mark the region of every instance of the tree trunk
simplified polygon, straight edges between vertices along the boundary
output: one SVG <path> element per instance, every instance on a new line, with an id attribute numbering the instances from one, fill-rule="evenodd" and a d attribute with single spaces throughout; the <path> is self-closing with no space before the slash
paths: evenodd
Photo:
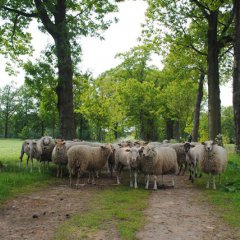
<path id="1" fill-rule="evenodd" d="M 113 128 L 114 134 L 114 139 L 117 140 L 118 138 L 118 122 L 116 122 L 113 124 L 114 130 Z"/>
<path id="2" fill-rule="evenodd" d="M 59 75 L 58 85 L 56 91 L 58 97 L 58 101 L 57 105 L 59 114 L 60 124 L 60 129 L 61 137 L 65 139 L 72 139 L 76 138 L 75 128 L 74 123 L 73 100 L 73 73 L 71 56 L 70 45 L 66 25 L 55 39 L 56 48 L 58 63 L 58 77 Z"/>
<path id="3" fill-rule="evenodd" d="M 197 142 L 198 140 L 199 123 L 200 121 L 200 111 L 201 105 L 203 94 L 203 87 L 205 74 L 204 71 L 200 71 L 200 74 L 198 84 L 197 98 L 196 99 L 194 111 L 194 115 L 193 119 L 194 123 L 192 134 L 192 141 Z"/>
<path id="4" fill-rule="evenodd" d="M 173 131 L 174 121 L 171 119 L 166 119 L 166 137 L 168 140 L 173 139 Z"/>
<path id="5" fill-rule="evenodd" d="M 236 152 L 240 154 L 240 4 L 239 0 L 235 0 L 233 1 L 234 7 L 234 16 L 235 26 L 234 47 L 234 57 L 233 78 L 233 101 L 234 117 L 235 131 L 235 135 L 236 141 L 235 139 Z"/>
<path id="6" fill-rule="evenodd" d="M 214 140 L 217 134 L 221 133 L 221 102 L 220 98 L 219 75 L 219 63 L 218 59 L 219 55 L 219 51 L 217 35 L 218 11 L 211 11 L 208 18 L 208 51 L 207 55 L 208 69 L 208 110 L 209 136 L 209 140 Z"/>
<path id="7" fill-rule="evenodd" d="M 180 141 L 180 128 L 179 124 L 180 126 L 179 121 L 175 121 L 174 124 L 174 131 L 173 136 L 174 134 L 173 138 L 179 141 Z"/>
<path id="8" fill-rule="evenodd" d="M 140 111 L 140 117 L 139 115 L 140 121 L 140 138 L 141 140 L 145 140 L 144 124 L 144 113 L 142 108 Z"/>

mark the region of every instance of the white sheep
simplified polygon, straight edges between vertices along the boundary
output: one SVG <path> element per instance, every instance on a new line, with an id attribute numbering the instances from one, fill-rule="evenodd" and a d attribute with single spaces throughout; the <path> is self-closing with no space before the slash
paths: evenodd
<path id="1" fill-rule="evenodd" d="M 22 164 L 22 162 L 24 154 L 28 155 L 27 156 L 26 165 L 26 169 L 28 169 L 28 163 L 30 156 L 30 143 L 33 141 L 30 139 L 26 139 L 22 144 L 21 151 L 19 159 L 19 168 L 21 168 Z M 33 166 L 33 163 L 32 164 Z"/>
<path id="2" fill-rule="evenodd" d="M 130 187 L 133 187 L 132 176 L 132 168 L 135 168 L 136 166 L 137 159 L 140 155 L 139 154 L 139 149 L 136 147 L 123 147 L 118 149 L 117 149 L 115 153 L 115 169 L 117 173 L 117 184 L 120 184 L 120 178 L 121 172 L 124 167 L 128 169 L 130 174 Z"/>
<path id="3" fill-rule="evenodd" d="M 102 145 L 97 147 L 95 147 L 84 145 L 76 145 L 71 147 L 67 152 L 68 162 L 68 166 L 70 182 L 70 187 L 72 184 L 72 176 L 76 171 L 77 173 L 77 185 L 79 185 L 79 183 L 80 175 L 85 172 L 89 172 L 89 178 L 88 182 L 94 184 L 94 176 L 96 171 L 100 170 L 105 166 L 112 151 L 112 149 L 111 145 L 107 144 L 106 145 Z M 91 179 L 92 176 L 92 181 Z"/>
<path id="4" fill-rule="evenodd" d="M 199 155 L 201 148 L 201 144 L 199 143 L 195 143 L 185 142 L 184 145 L 184 147 L 186 155 L 186 161 L 188 165 L 190 174 L 189 175 L 189 181 L 190 179 L 193 183 L 194 181 L 198 174 L 197 175 L 197 171 L 199 163 Z"/>
<path id="5" fill-rule="evenodd" d="M 141 156 L 137 161 L 138 165 L 140 171 L 147 175 L 147 180 L 145 188 L 148 189 L 149 185 L 149 175 L 154 175 L 154 190 L 157 190 L 157 176 L 162 175 L 172 175 L 172 183 L 174 187 L 175 185 L 175 176 L 177 172 L 178 168 L 177 159 L 177 155 L 175 150 L 169 147 L 155 147 L 145 146 L 147 147 L 142 147 L 142 151 Z M 135 177 L 135 181 L 136 183 L 136 179 Z"/>
<path id="6" fill-rule="evenodd" d="M 200 170 L 203 172 L 208 174 L 208 180 L 205 188 L 209 188 L 210 177 L 212 176 L 213 180 L 213 189 L 216 189 L 215 176 L 215 175 L 219 174 L 219 182 L 221 185 L 221 173 L 222 173 L 226 170 L 228 160 L 227 159 L 227 153 L 225 149 L 223 147 L 219 146 L 212 141 L 211 140 L 209 141 L 203 142 L 199 151 L 199 162 Z"/>

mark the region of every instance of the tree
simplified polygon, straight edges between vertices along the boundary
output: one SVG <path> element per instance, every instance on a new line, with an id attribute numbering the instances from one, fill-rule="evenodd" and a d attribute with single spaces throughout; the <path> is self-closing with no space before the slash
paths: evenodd
<path id="1" fill-rule="evenodd" d="M 163 33 L 159 34 L 159 30 L 156 35 L 156 26 L 158 29 L 160 24 L 162 30 L 163 29 L 169 28 L 165 35 L 166 36 L 163 41 L 153 38 L 152 42 L 159 44 L 170 42 L 177 38 L 183 40 L 178 42 L 187 49 L 191 48 L 201 55 L 207 56 L 208 95 L 209 139 L 215 139 L 216 135 L 221 132 L 221 107 L 219 82 L 219 59 L 221 54 L 224 54 L 225 50 L 229 48 L 229 44 L 232 40 L 232 36 L 231 27 L 233 14 L 232 13 L 232 5 L 230 1 L 212 1 L 198 0 L 180 1 L 158 0 L 149 0 L 149 6 L 147 15 L 148 19 L 147 26 L 151 25 L 149 31 L 145 31 L 146 36 L 163 36 Z M 195 31 L 188 31 L 189 26 L 194 27 Z M 207 49 L 205 49 L 205 42 L 207 42 Z"/>
<path id="2" fill-rule="evenodd" d="M 51 35 L 54 41 L 54 53 L 56 53 L 58 74 L 58 82 L 55 90 L 58 98 L 57 106 L 60 120 L 60 131 L 63 138 L 70 139 L 75 138 L 74 116 L 73 109 L 73 74 L 74 70 L 73 57 L 76 56 L 77 51 L 79 56 L 79 46 L 76 39 L 80 36 L 93 35 L 99 35 L 99 30 L 106 30 L 112 21 L 104 21 L 105 14 L 116 10 L 116 6 L 105 0 L 101 1 L 91 0 L 68 1 L 64 0 L 48 1 L 38 0 L 30 1 L 24 0 L 20 2 L 15 0 L 10 1 L 2 1 L 0 7 L 2 19 L 6 20 L 5 29 L 10 29 L 7 20 L 13 23 L 13 31 L 12 36 L 14 36 L 16 31 L 20 29 L 22 31 L 27 27 L 32 18 L 37 18 L 41 31 L 46 32 Z"/>
<path id="3" fill-rule="evenodd" d="M 2 119 L 4 126 L 4 137 L 7 138 L 8 138 L 8 132 L 11 121 L 14 115 L 19 107 L 19 95 L 18 93 L 19 91 L 20 90 L 15 87 L 15 83 L 13 81 L 11 84 L 7 85 L 1 89 L 0 90 L 0 113 L 1 111 L 0 118 Z"/>
<path id="4" fill-rule="evenodd" d="M 234 27 L 235 31 L 234 36 L 234 55 L 233 76 L 233 102 L 234 116 L 235 134 L 235 138 L 236 152 L 240 154 L 240 4 L 238 0 L 233 0 L 234 8 Z"/>

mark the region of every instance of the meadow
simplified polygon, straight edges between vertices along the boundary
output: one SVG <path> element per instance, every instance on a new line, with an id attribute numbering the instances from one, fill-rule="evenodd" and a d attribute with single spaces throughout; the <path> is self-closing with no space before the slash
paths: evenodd
<path id="1" fill-rule="evenodd" d="M 143 211 L 147 206 L 149 197 L 152 191 L 147 191 L 142 188 L 137 190 L 133 190 L 128 187 L 126 182 L 123 186 L 115 187 L 110 187 L 97 193 L 97 198 L 92 199 L 89 204 L 91 210 L 84 213 L 73 217 L 58 228 L 55 235 L 55 239 L 69 239 L 66 237 L 77 233 L 77 229 L 82 228 L 81 237 L 90 232 L 98 231 L 96 230 L 105 228 L 103 226 L 111 224 L 116 227 L 122 239 L 132 239 L 135 233 L 144 223 L 144 218 Z M 18 165 L 20 152 L 22 141 L 15 139 L 0 140 L 0 161 L 3 166 L 0 173 L 0 206 L 3 207 L 6 201 L 17 196 L 41 189 L 52 184 L 56 184 L 62 181 L 55 177 L 56 170 L 55 166 L 51 165 L 49 170 L 44 173 L 38 173 L 35 161 L 34 165 L 34 171 L 31 173 L 25 169 L 25 157 L 21 170 Z M 240 223 L 239 219 L 240 213 L 240 163 L 239 156 L 234 153 L 233 145 L 226 146 L 228 152 L 229 162 L 227 170 L 223 176 L 222 181 L 222 186 L 217 185 L 217 190 L 205 190 L 206 174 L 201 178 L 196 180 L 195 186 L 203 191 L 203 193 L 211 204 L 219 213 L 219 214 L 226 222 L 235 227 L 240 227 Z M 121 209 L 125 209 L 123 212 Z"/>

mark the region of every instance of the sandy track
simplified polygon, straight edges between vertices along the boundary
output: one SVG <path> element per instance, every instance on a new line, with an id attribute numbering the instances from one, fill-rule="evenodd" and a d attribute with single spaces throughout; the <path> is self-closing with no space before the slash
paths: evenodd
<path id="1" fill-rule="evenodd" d="M 186 176 L 177 178 L 175 190 L 171 188 L 161 189 L 152 193 L 149 202 L 149 208 L 145 210 L 144 214 L 146 215 L 147 223 L 141 231 L 137 233 L 136 237 L 140 240 L 212 240 L 221 240 L 240 239 L 240 233 L 232 229 L 223 222 L 207 202 L 202 191 L 197 189 L 189 182 Z M 46 240 L 51 239 L 57 226 L 61 224 L 66 220 L 74 215 L 87 211 L 87 207 L 90 199 L 99 191 L 115 183 L 115 180 L 105 179 L 99 180 L 97 186 L 87 185 L 76 190 L 69 188 L 67 179 L 62 185 L 51 186 L 43 190 L 24 196 L 20 196 L 13 200 L 7 202 L 4 208 L 0 209 L 0 239 L 9 240 L 27 239 L 28 240 Z M 118 234 L 111 229 L 100 232 L 92 238 L 94 239 L 119 239 Z"/>

